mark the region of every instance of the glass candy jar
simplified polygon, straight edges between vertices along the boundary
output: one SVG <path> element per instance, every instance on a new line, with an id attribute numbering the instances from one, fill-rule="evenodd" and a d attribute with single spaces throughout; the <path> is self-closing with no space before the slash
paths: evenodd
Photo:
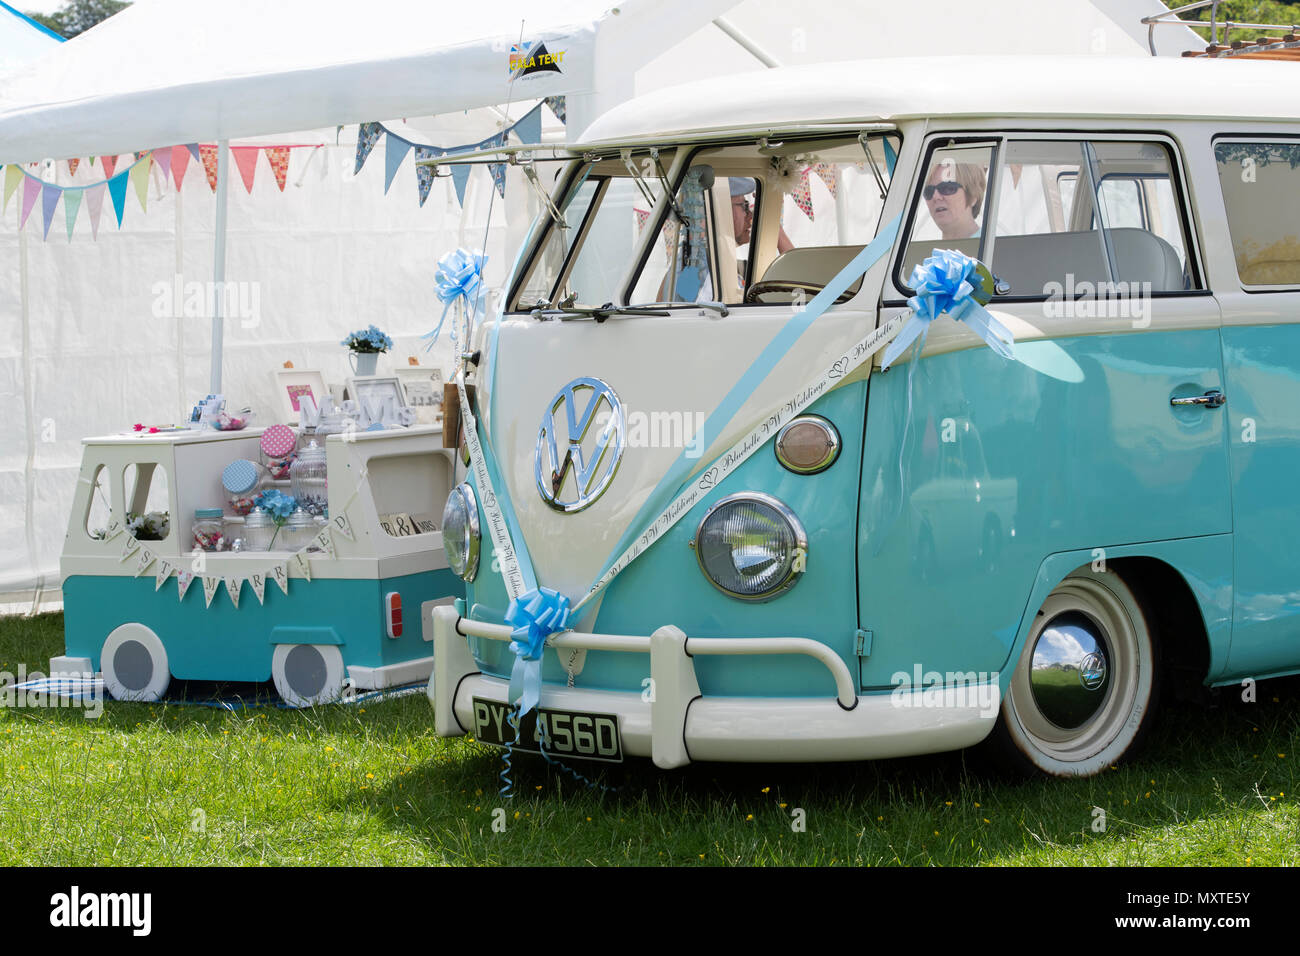
<path id="1" fill-rule="evenodd" d="M 245 517 L 234 515 L 223 515 L 222 519 L 224 540 L 224 550 L 233 551 L 243 551 L 243 543 L 245 523 Z"/>
<path id="2" fill-rule="evenodd" d="M 300 506 L 290 515 L 281 531 L 281 539 L 283 543 L 283 549 L 295 552 L 304 548 L 309 545 L 317 532 L 317 528 L 314 517 Z"/>
<path id="3" fill-rule="evenodd" d="M 270 515 L 260 509 L 255 509 L 248 514 L 245 520 L 244 537 L 244 551 L 266 551 L 270 550 L 273 538 L 277 537 L 276 533 L 278 529 Z"/>
<path id="4" fill-rule="evenodd" d="M 270 478 L 277 481 L 291 480 L 290 470 L 295 458 L 297 443 L 297 435 L 291 427 L 281 424 L 275 424 L 265 429 L 259 441 L 262 463 L 267 468 Z"/>
<path id="5" fill-rule="evenodd" d="M 266 469 L 257 462 L 245 459 L 240 459 L 230 463 L 222 472 L 222 484 L 227 494 L 229 508 L 232 513 L 242 516 L 248 515 L 255 507 L 255 499 L 268 479 Z"/>
<path id="6" fill-rule="evenodd" d="M 291 467 L 291 493 L 302 509 L 312 516 L 328 515 L 328 490 L 325 448 L 312 440 L 306 448 L 300 450 L 297 458 Z"/>
<path id="7" fill-rule="evenodd" d="M 206 552 L 214 552 L 223 550 L 225 545 L 222 517 L 223 513 L 221 508 L 201 508 L 196 510 L 192 528 L 192 536 L 195 547 Z"/>

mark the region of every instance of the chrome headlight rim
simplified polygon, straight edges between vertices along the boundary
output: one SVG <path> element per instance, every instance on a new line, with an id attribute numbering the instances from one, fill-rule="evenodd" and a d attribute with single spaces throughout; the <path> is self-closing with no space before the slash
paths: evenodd
<path id="1" fill-rule="evenodd" d="M 837 460 L 841 451 L 843 443 L 837 427 L 828 419 L 818 414 L 802 414 L 797 416 L 780 429 L 773 443 L 774 453 L 779 463 L 785 468 L 793 473 L 803 475 L 814 475 L 829 469 Z M 802 467 L 792 462 L 783 454 L 782 443 L 788 432 L 797 425 L 810 423 L 819 426 L 827 436 L 828 449 L 823 458 L 810 467 Z"/>
<path id="2" fill-rule="evenodd" d="M 699 522 L 690 544 L 695 553 L 700 570 L 705 579 L 719 591 L 735 599 L 749 603 L 761 603 L 770 601 L 788 592 L 798 583 L 804 572 L 797 561 L 792 561 L 789 571 L 779 583 L 761 594 L 740 593 L 727 588 L 715 580 L 704 563 L 703 550 L 700 546 L 700 537 L 706 525 L 716 512 L 728 505 L 740 501 L 756 502 L 772 508 L 787 524 L 794 538 L 796 549 L 808 553 L 808 538 L 805 528 L 791 508 L 778 498 L 762 492 L 742 491 L 725 496 L 714 503 Z"/>
<path id="3" fill-rule="evenodd" d="M 478 502 L 472 484 L 464 482 L 453 489 L 448 499 L 459 496 L 466 511 L 467 519 L 466 525 L 469 533 L 465 559 L 465 566 L 463 570 L 457 570 L 451 558 L 451 553 L 447 550 L 444 536 L 444 551 L 447 555 L 449 568 L 463 580 L 471 583 L 477 575 L 481 546 L 481 532 L 478 515 Z M 446 523 L 444 516 L 444 535 Z"/>

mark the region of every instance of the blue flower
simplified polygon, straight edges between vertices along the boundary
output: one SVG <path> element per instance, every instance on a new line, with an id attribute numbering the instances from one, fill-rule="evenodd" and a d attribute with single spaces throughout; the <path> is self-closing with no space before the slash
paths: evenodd
<path id="1" fill-rule="evenodd" d="M 340 343 L 353 351 L 366 353 L 373 352 L 386 352 L 393 347 L 392 339 L 372 324 L 368 328 L 352 332 Z"/>
<path id="2" fill-rule="evenodd" d="M 297 508 L 297 501 L 293 496 L 282 494 L 277 488 L 261 492 L 254 500 L 255 505 L 271 516 L 277 525 L 282 524 Z"/>

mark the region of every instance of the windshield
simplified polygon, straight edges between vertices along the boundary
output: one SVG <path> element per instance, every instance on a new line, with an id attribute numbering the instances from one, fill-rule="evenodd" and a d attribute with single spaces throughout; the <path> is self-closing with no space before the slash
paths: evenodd
<path id="1" fill-rule="evenodd" d="M 765 141 L 695 150 L 674 172 L 672 152 L 661 151 L 658 165 L 647 155 L 633 155 L 629 164 L 618 158 L 583 164 L 571 178 L 561 203 L 567 230 L 551 224 L 513 303 L 515 311 L 530 309 L 537 305 L 597 309 L 610 303 L 627 304 L 718 302 L 727 305 L 787 303 L 815 294 L 874 237 L 901 141 L 893 132 L 873 135 L 863 143 L 854 136 L 774 143 Z M 660 169 L 675 176 L 673 202 L 663 202 Z"/>

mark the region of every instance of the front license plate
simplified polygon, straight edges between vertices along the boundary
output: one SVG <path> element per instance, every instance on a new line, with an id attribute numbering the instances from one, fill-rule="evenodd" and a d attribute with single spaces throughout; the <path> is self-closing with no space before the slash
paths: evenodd
<path id="1" fill-rule="evenodd" d="M 543 734 L 549 739 L 544 752 L 550 756 L 618 763 L 623 761 L 617 715 L 584 713 L 542 708 L 536 708 L 523 719 L 516 748 L 525 751 L 540 753 Z M 514 741 L 515 735 L 508 721 L 509 707 L 504 703 L 473 697 L 474 737 L 482 742 L 503 746 Z"/>

